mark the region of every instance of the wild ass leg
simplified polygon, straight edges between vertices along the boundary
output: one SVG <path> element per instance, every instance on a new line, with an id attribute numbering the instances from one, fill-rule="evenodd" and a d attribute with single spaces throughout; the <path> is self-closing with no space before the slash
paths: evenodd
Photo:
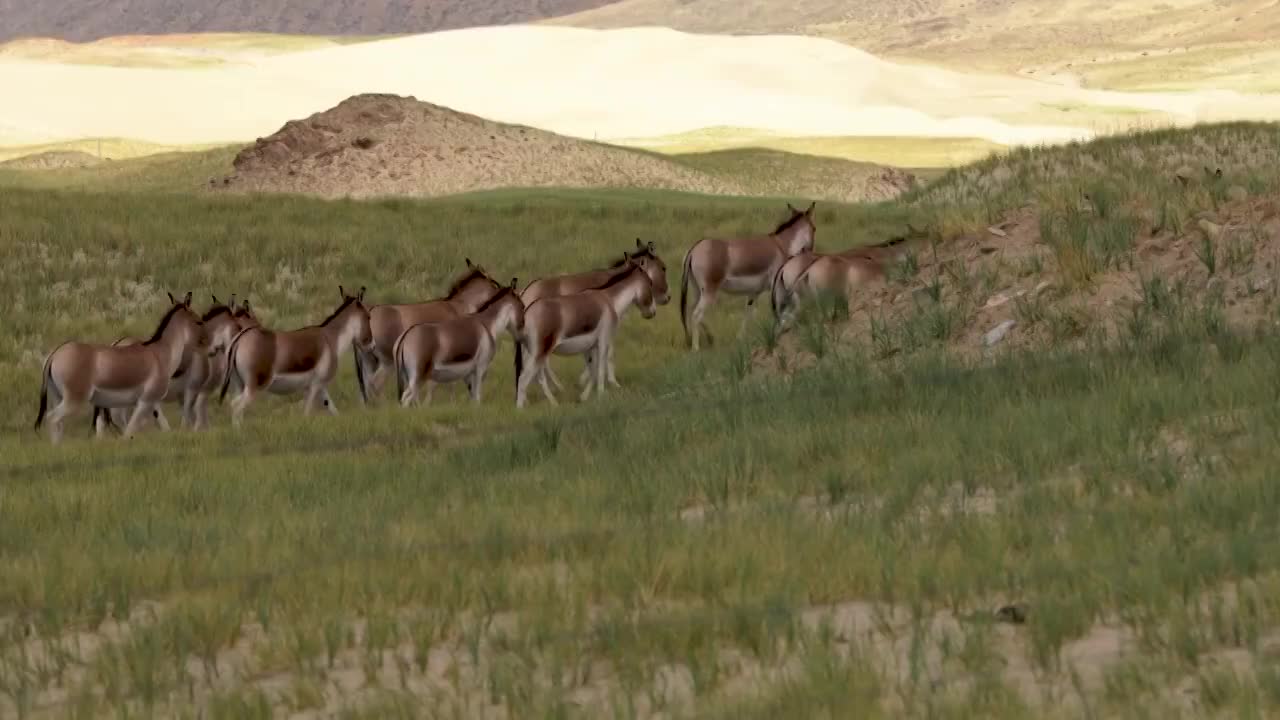
<path id="1" fill-rule="evenodd" d="M 170 430 L 169 423 L 163 414 L 157 414 L 153 412 L 156 408 L 156 401 L 140 399 L 131 414 L 129 421 L 124 430 L 124 437 L 133 438 L 147 420 L 154 418 L 160 428 L 166 432 Z"/>
<path id="2" fill-rule="evenodd" d="M 326 388 L 322 388 L 320 392 L 320 397 L 323 407 L 328 411 L 330 415 L 336 416 L 338 412 L 335 404 L 332 400 Z"/>
<path id="3" fill-rule="evenodd" d="M 304 415 L 310 415 L 314 413 L 317 408 L 324 390 L 323 386 L 318 384 L 314 384 L 307 388 L 304 398 L 304 404 L 303 409 Z"/>
<path id="4" fill-rule="evenodd" d="M 543 372 L 547 377 L 553 387 L 557 390 L 563 389 L 563 386 L 558 377 L 553 370 L 549 362 L 544 368 Z M 579 385 L 582 381 L 580 377 Z"/>
<path id="5" fill-rule="evenodd" d="M 193 410 L 196 430 L 205 430 L 209 428 L 208 419 L 208 404 L 209 394 L 203 391 L 197 394 L 193 404 L 194 406 Z"/>
<path id="6" fill-rule="evenodd" d="M 692 339 L 692 349 L 696 351 L 699 349 L 699 333 L 705 336 L 708 347 L 714 346 L 714 339 L 709 329 L 704 322 L 704 318 L 707 311 L 714 302 L 718 292 L 718 288 L 708 288 L 700 289 L 697 301 L 692 311 L 689 319 Z"/>
<path id="7" fill-rule="evenodd" d="M 483 378 L 483 371 L 478 363 L 476 368 L 468 381 L 468 387 L 473 404 L 479 404 L 482 396 L 481 386 Z"/>
<path id="8" fill-rule="evenodd" d="M 63 396 L 48 414 L 46 421 L 49 425 L 51 442 L 56 445 L 61 442 L 63 435 L 65 418 L 83 409 L 87 402 L 83 401 L 78 402 L 70 401 L 67 397 Z"/>
<path id="9" fill-rule="evenodd" d="M 549 387 L 547 376 L 545 372 L 538 375 L 539 384 L 546 398 L 551 405 L 557 405 L 558 403 L 554 395 Z M 545 370 L 546 364 L 546 360 L 544 357 L 544 362 L 542 366 Z"/>
<path id="10" fill-rule="evenodd" d="M 247 408 L 253 401 L 258 391 L 256 388 L 250 388 L 247 384 L 235 398 L 232 403 L 232 421 L 233 427 L 239 428 L 242 422 L 243 416 Z"/>
<path id="11" fill-rule="evenodd" d="M 105 437 L 108 431 L 110 424 L 110 410 L 103 408 L 95 408 L 95 417 L 94 421 L 95 429 L 95 438 L 100 439 Z"/>
<path id="12" fill-rule="evenodd" d="M 527 363 L 523 368 L 516 380 L 517 389 L 516 396 L 516 408 L 522 408 L 526 405 L 528 387 L 535 379 L 539 380 L 550 401 L 554 404 L 554 398 L 547 389 L 545 375 L 539 375 L 544 359 L 538 357 L 531 342 L 522 345 L 520 352 L 527 358 Z"/>
<path id="13" fill-rule="evenodd" d="M 183 390 L 181 406 L 182 410 L 181 422 L 183 427 L 190 429 L 195 429 L 195 407 L 196 391 L 189 388 Z"/>
<path id="14" fill-rule="evenodd" d="M 171 425 L 157 403 L 152 406 L 152 411 L 150 414 L 160 429 L 166 432 L 171 431 Z"/>
<path id="15" fill-rule="evenodd" d="M 607 372 L 605 368 L 606 364 L 602 357 L 606 350 L 605 341 L 601 337 L 592 349 L 588 351 L 589 363 L 588 367 L 592 372 L 592 376 L 580 395 L 580 402 L 589 399 L 593 386 L 599 395 L 603 395 L 604 391 L 603 384 Z"/>

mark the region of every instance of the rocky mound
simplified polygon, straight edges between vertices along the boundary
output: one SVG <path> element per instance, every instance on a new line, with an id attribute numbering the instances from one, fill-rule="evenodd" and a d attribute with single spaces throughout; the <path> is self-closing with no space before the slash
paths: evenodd
<path id="1" fill-rule="evenodd" d="M 373 94 L 350 97 L 332 109 L 293 122 L 241 151 L 234 160 L 235 172 L 217 184 L 232 190 L 301 193 L 332 197 L 365 197 L 389 195 L 431 196 L 512 186 L 613 187 L 673 188 L 706 192 L 735 192 L 741 190 L 730 180 L 718 178 L 655 155 L 556 135 L 532 128 L 499 123 L 407 97 Z"/>
<path id="2" fill-rule="evenodd" d="M 92 154 L 80 151 L 47 151 L 11 159 L 0 163 L 0 168 L 9 169 L 32 170 L 39 170 L 92 167 L 105 161 Z"/>

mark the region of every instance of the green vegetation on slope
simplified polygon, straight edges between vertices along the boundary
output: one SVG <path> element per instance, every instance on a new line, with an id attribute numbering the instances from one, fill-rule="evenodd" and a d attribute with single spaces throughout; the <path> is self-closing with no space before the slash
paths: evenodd
<path id="1" fill-rule="evenodd" d="M 639 238 L 656 240 L 676 283 L 681 253 L 699 237 L 768 228 L 781 217 L 782 201 L 633 192 L 501 191 L 434 200 L 372 202 L 7 189 L 0 197 L 8 311 L 0 319 L 0 454 L 0 708 L 33 710 L 65 689 L 53 714 L 92 713 L 103 704 L 135 714 L 206 711 L 216 717 L 352 705 L 353 716 L 474 715 L 497 704 L 517 716 L 650 715 L 661 709 L 713 717 L 897 716 L 1000 717 L 1273 714 L 1280 706 L 1273 651 L 1280 615 L 1275 484 L 1279 338 L 1224 329 L 1215 300 L 1194 298 L 1159 332 L 1059 351 L 1000 356 L 973 368 L 934 351 L 873 363 L 874 347 L 831 344 L 811 368 L 781 376 L 753 370 L 764 329 L 732 343 L 742 302 L 724 299 L 711 315 L 721 345 L 695 356 L 684 351 L 675 301 L 651 321 L 628 316 L 616 350 L 621 390 L 587 403 L 513 411 L 509 341 L 504 341 L 478 409 L 438 391 L 435 408 L 359 408 L 349 365 L 338 378 L 339 417 L 300 418 L 297 403 L 268 399 L 253 407 L 241 433 L 215 410 L 213 432 L 92 443 L 86 416 L 68 430 L 85 438 L 54 449 L 29 429 L 42 355 L 67 336 L 100 339 L 151 329 L 168 289 L 248 296 L 270 327 L 311 323 L 333 309 L 337 284 L 368 285 L 375 302 L 438 295 L 469 255 L 501 278 L 524 278 L 607 262 Z M 1117 197 L 1175 197 L 1142 156 L 1224 159 L 1262 152 L 1275 127 L 1229 126 L 1019 154 L 955 172 L 898 204 L 818 206 L 818 248 L 833 249 L 879 240 L 925 218 L 956 230 L 1041 198 L 1066 197 L 1098 179 L 1146 178 Z M 1276 170 L 1262 154 L 1228 172 L 1272 193 Z M 1025 624 L 992 624 L 992 609 L 1013 601 L 1027 604 Z M 577 377 L 578 361 L 557 362 L 562 379 Z"/>

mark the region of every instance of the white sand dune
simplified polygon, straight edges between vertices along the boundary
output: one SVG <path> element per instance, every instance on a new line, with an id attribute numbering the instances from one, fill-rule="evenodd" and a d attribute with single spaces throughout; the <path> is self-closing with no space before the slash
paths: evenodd
<path id="1" fill-rule="evenodd" d="M 586 138 L 650 137 L 714 126 L 754 128 L 790 135 L 829 135 L 978 137 L 1009 145 L 1090 137 L 1097 128 L 1034 123 L 1048 105 L 1155 111 L 1181 122 L 1230 117 L 1280 118 L 1280 97 L 1216 93 L 1124 93 L 1082 89 L 1010 77 L 970 74 L 889 62 L 834 41 L 798 36 L 721 36 L 689 34 L 661 28 L 598 30 L 548 26 L 505 26 L 444 32 L 271 56 L 248 56 L 243 62 L 206 68 L 122 68 L 0 58 L 0 144 L 113 135 L 167 144 L 243 141 L 269 134 L 286 122 L 332 106 L 350 95 L 366 92 L 400 93 L 489 118 Z"/>

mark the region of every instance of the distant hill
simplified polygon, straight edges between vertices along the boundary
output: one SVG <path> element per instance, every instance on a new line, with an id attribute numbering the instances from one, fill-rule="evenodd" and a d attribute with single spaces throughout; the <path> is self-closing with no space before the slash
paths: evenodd
<path id="1" fill-rule="evenodd" d="M 1143 87 L 1213 78 L 1251 77 L 1280 74 L 1280 52 L 1273 39 L 1280 36 L 1280 3 L 1275 0 L 1174 0 L 1159 3 L 1139 0 L 794 0 L 786 3 L 750 2 L 742 0 L 621 0 L 542 23 L 607 28 L 659 25 L 689 32 L 731 34 L 804 34 L 840 40 L 882 57 L 922 60 L 957 67 L 1044 76 L 1059 75 L 1059 81 L 1082 80 L 1100 87 Z M 1242 79 L 1227 86 L 1255 90 Z"/>
<path id="2" fill-rule="evenodd" d="M 322 3 L 315 0 L 0 0 L 0 43 L 22 37 L 50 37 L 75 41 L 89 41 L 111 36 L 230 32 L 259 32 L 316 35 L 366 35 L 419 33 L 466 27 L 528 22 L 598 7 L 613 0 L 328 0 Z"/>
<path id="3" fill-rule="evenodd" d="M 327 197 L 434 196 L 508 187 L 625 187 L 678 190 L 718 194 L 792 194 L 843 200 L 891 199 L 915 182 L 909 173 L 864 163 L 773 153 L 749 156 L 731 153 L 680 159 L 573 138 L 524 126 L 501 123 L 411 98 L 382 94 L 367 94 L 350 97 L 333 108 L 287 124 L 277 132 L 241 150 L 234 159 L 234 172 L 211 183 L 216 190 L 297 193 Z"/>

